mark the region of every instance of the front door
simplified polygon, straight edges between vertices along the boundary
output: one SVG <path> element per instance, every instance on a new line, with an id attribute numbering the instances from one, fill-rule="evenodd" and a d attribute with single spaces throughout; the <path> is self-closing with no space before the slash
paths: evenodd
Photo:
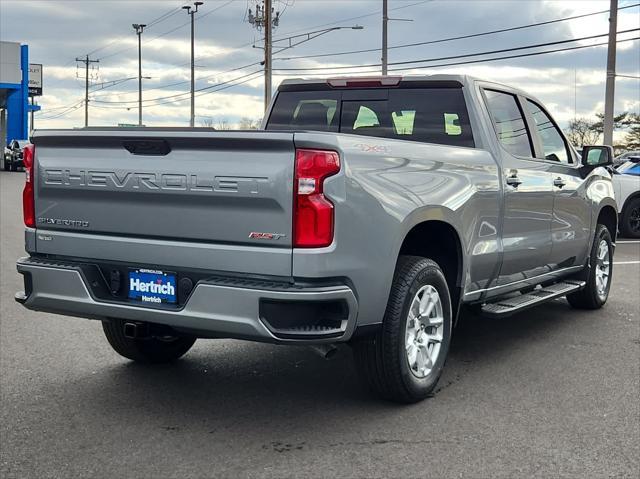
<path id="1" fill-rule="evenodd" d="M 553 199 L 553 216 L 551 227 L 552 248 L 549 263 L 554 270 L 583 265 L 586 261 L 591 230 L 591 211 L 581 188 L 583 183 L 577 159 L 573 157 L 566 141 L 553 119 L 540 105 L 528 98 L 524 103 L 533 121 L 537 145 L 537 157 L 551 165 L 549 171 L 552 177 Z"/>

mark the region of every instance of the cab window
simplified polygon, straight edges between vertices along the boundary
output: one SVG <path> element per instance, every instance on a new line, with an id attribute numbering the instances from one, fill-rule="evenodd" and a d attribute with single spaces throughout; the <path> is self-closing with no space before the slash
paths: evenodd
<path id="1" fill-rule="evenodd" d="M 514 156 L 533 158 L 533 152 L 531 140 L 523 115 L 518 105 L 516 97 L 510 94 L 493 90 L 484 90 L 487 106 L 493 122 L 495 130 L 499 140 L 505 149 Z"/>
<path id="2" fill-rule="evenodd" d="M 566 164 L 572 163 L 571 158 L 566 144 L 560 132 L 554 122 L 540 106 L 531 100 L 526 100 L 526 107 L 533 118 L 542 144 L 545 160 L 554 161 Z"/>

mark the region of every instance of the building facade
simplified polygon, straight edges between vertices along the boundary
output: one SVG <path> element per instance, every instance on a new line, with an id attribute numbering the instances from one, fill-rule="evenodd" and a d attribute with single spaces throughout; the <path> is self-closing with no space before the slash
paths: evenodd
<path id="1" fill-rule="evenodd" d="M 0 42 L 0 116 L 1 138 L 5 145 L 10 141 L 15 139 L 20 140 L 29 138 L 29 111 L 40 109 L 29 104 L 29 46 L 13 42 Z"/>

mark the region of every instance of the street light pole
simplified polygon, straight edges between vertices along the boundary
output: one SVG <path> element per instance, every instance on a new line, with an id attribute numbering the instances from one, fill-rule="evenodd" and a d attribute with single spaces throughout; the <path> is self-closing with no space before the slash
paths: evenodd
<path id="1" fill-rule="evenodd" d="M 194 128 L 195 124 L 195 62 L 194 47 L 195 43 L 194 26 L 194 16 L 197 12 L 199 6 L 204 3 L 201 1 L 195 1 L 192 7 L 188 5 L 182 7 L 191 16 L 191 91 L 191 100 L 190 123 L 190 127 Z"/>
<path id="2" fill-rule="evenodd" d="M 139 105 L 139 115 L 138 126 L 142 126 L 142 79 L 141 56 L 141 36 L 147 24 L 131 24 L 135 30 L 138 37 L 138 56 L 139 70 L 138 74 L 139 92 L 139 97 L 138 101 Z"/>

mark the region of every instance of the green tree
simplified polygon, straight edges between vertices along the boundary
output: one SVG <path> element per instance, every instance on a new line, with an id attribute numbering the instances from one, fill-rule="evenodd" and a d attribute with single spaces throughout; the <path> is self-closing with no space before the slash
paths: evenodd
<path id="1" fill-rule="evenodd" d="M 622 113 L 614 116 L 613 127 L 614 131 L 622 129 L 629 127 L 630 117 L 634 114 L 630 115 L 627 111 Z M 603 135 L 604 127 L 604 113 L 599 113 L 595 115 L 598 117 L 598 121 L 594 122 L 593 125 L 594 130 Z"/>
<path id="2" fill-rule="evenodd" d="M 627 122 L 629 130 L 620 146 L 624 149 L 628 151 L 635 150 L 640 150 L 640 114 L 633 113 L 628 116 Z"/>

